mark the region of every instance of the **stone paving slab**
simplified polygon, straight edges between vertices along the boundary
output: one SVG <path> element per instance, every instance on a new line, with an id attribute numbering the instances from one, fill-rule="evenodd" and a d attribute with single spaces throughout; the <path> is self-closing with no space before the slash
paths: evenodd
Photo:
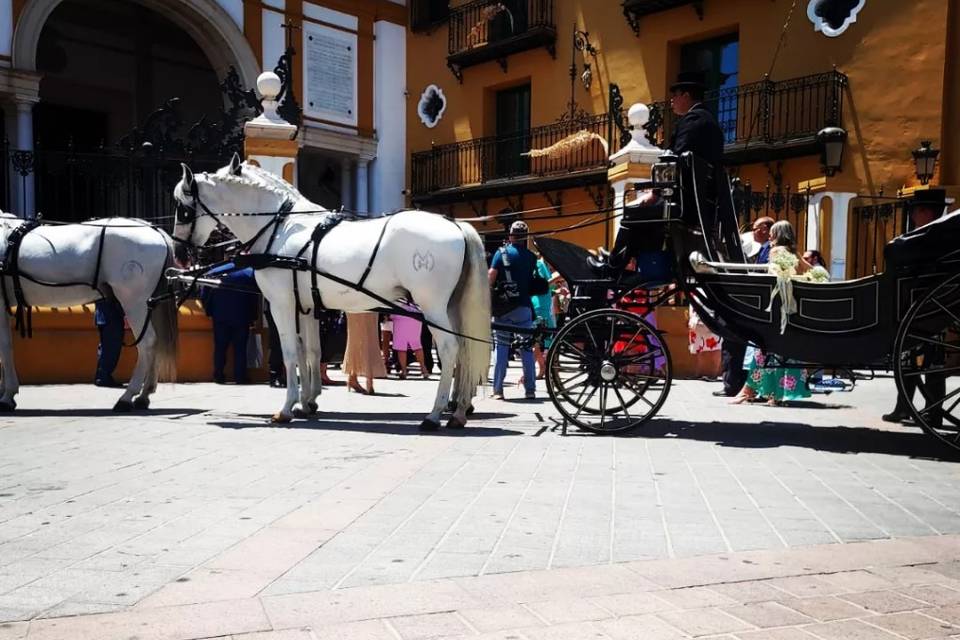
<path id="1" fill-rule="evenodd" d="M 709 579 L 691 575 L 669 587 L 652 585 L 645 576 L 657 573 L 667 561 L 660 560 L 623 566 L 546 570 L 402 584 L 357 587 L 284 595 L 268 595 L 202 604 L 167 606 L 141 606 L 121 612 L 37 620 L 0 626 L 2 640 L 72 638 L 164 640 L 195 640 L 225 636 L 240 640 L 262 640 L 480 638 L 526 640 L 545 638 L 656 638 L 771 639 L 889 639 L 960 638 L 960 605 L 939 606 L 939 593 L 949 588 L 952 557 L 932 562 L 923 538 L 819 546 L 780 552 L 743 552 L 702 557 L 704 565 L 730 568 L 726 573 L 716 568 Z M 813 578 L 836 585 L 837 596 L 796 597 L 779 587 L 796 578 Z M 872 578 L 887 583 L 886 600 L 896 602 L 897 613 L 888 613 L 855 603 L 872 604 L 877 592 L 857 591 Z M 740 566 L 756 567 L 761 578 L 745 579 Z M 634 580 L 613 580 L 609 569 L 634 574 Z M 839 562 L 852 551 L 862 564 L 856 567 Z M 960 544 L 959 537 L 939 546 L 941 553 Z M 845 570 L 822 569 L 833 558 Z M 918 569 L 929 582 L 917 584 Z M 927 594 L 927 600 L 907 596 Z"/>
<path id="2" fill-rule="evenodd" d="M 572 431 L 564 438 L 551 405 L 541 401 L 479 399 L 475 419 L 464 432 L 421 435 L 415 428 L 432 399 L 435 382 L 382 380 L 377 398 L 348 394 L 339 386 L 324 392 L 319 418 L 276 429 L 263 423 L 283 397 L 265 386 L 162 385 L 150 414 L 121 416 L 89 406 L 111 406 L 117 391 L 85 386 L 24 387 L 17 414 L 0 418 L 0 621 L 36 620 L 213 605 L 277 598 L 276 603 L 382 587 L 401 601 L 433 584 L 451 584 L 471 599 L 471 609 L 511 611 L 518 620 L 530 616 L 564 634 L 607 620 L 597 633 L 623 637 L 622 619 L 641 616 L 668 636 L 682 631 L 659 618 L 691 607 L 714 607 L 701 626 L 732 616 L 758 632 L 783 606 L 820 624 L 846 620 L 852 607 L 881 617 L 915 613 L 913 602 L 948 613 L 960 603 L 960 498 L 960 481 L 953 455 L 916 430 L 882 424 L 879 419 L 891 397 L 892 380 L 861 383 L 854 393 L 818 397 L 798 407 L 731 406 L 709 394 L 715 385 L 690 380 L 677 383 L 660 419 L 634 437 L 604 438 Z M 855 542 L 881 540 L 888 558 L 879 572 L 861 570 L 875 562 L 873 548 Z M 445 613 L 428 608 L 383 609 L 379 617 Z M 511 629 L 479 626 L 459 613 L 470 633 L 501 633 Z M 578 585 L 559 606 L 552 590 L 571 581 Z M 917 619 L 903 615 L 881 629 L 892 630 Z M 633 601 L 614 589 L 623 584 L 642 596 Z M 333 614 L 323 625 L 352 623 Z M 751 560 L 730 566 L 730 553 Z"/>

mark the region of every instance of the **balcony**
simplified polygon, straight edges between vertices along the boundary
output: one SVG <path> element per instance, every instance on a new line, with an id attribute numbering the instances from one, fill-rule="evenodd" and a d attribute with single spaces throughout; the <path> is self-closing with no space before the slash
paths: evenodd
<path id="1" fill-rule="evenodd" d="M 578 186 L 605 184 L 609 155 L 598 138 L 611 142 L 610 154 L 618 148 L 619 141 L 612 134 L 612 122 L 608 113 L 581 117 L 506 135 L 494 136 L 435 146 L 430 150 L 413 153 L 411 159 L 411 179 L 414 205 L 422 206 L 535 192 L 545 192 Z M 536 157 L 522 155 L 532 149 L 545 149 L 566 140 L 566 149 L 555 148 L 553 153 Z M 580 133 L 580 143 L 571 144 L 569 138 Z"/>
<path id="2" fill-rule="evenodd" d="M 463 69 L 486 62 L 496 60 L 506 72 L 508 55 L 544 46 L 555 57 L 556 30 L 553 15 L 553 0 L 477 0 L 450 10 L 449 19 L 448 66 L 461 83 Z"/>
<path id="3" fill-rule="evenodd" d="M 624 15 L 629 25 L 636 35 L 639 37 L 639 20 L 644 16 L 674 8 L 686 5 L 691 5 L 700 19 L 703 20 L 703 0 L 624 0 L 622 4 Z"/>
<path id="4" fill-rule="evenodd" d="M 844 94 L 848 81 L 847 76 L 835 71 L 776 82 L 769 80 L 711 91 L 706 94 L 704 102 L 716 115 L 725 137 L 725 159 L 731 165 L 809 155 L 820 152 L 815 135 L 826 126 L 841 126 Z M 669 143 L 676 120 L 667 100 L 651 104 L 651 121 L 650 134 L 655 144 L 666 147 Z"/>

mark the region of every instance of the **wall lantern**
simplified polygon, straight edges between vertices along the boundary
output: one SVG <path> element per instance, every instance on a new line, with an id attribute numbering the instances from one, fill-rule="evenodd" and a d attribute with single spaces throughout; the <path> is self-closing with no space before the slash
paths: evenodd
<path id="1" fill-rule="evenodd" d="M 847 139 L 847 132 L 843 129 L 839 127 L 826 127 L 817 134 L 817 141 L 821 147 L 821 164 L 826 175 L 832 177 L 836 172 L 841 170 L 844 147 Z"/>
<path id="2" fill-rule="evenodd" d="M 916 169 L 916 175 L 922 185 L 927 185 L 933 177 L 935 171 L 936 161 L 940 151 L 932 148 L 932 142 L 928 140 L 923 140 L 920 147 L 912 152 Z"/>

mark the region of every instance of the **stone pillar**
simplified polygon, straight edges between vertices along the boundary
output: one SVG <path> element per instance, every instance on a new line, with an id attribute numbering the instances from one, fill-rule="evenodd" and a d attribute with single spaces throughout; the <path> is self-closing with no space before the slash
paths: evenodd
<path id="1" fill-rule="evenodd" d="M 35 205 L 35 187 L 34 172 L 35 162 L 28 166 L 19 166 L 22 171 L 18 171 L 19 162 L 12 165 L 11 178 L 13 184 L 11 206 L 13 212 L 24 218 L 34 218 L 36 214 Z M 18 99 L 15 104 L 16 112 L 16 123 L 13 147 L 17 150 L 30 152 L 34 152 L 33 114 L 34 100 Z M 22 174 L 30 169 L 26 176 Z"/>
<path id="2" fill-rule="evenodd" d="M 822 195 L 830 197 L 832 202 L 830 275 L 832 280 L 844 280 L 847 276 L 847 267 L 846 260 L 848 244 L 848 221 L 851 202 L 857 197 L 857 193 L 845 192 L 826 192 Z"/>
<path id="3" fill-rule="evenodd" d="M 615 194 L 614 207 L 614 238 L 606 238 L 607 244 L 612 244 L 618 230 L 623 209 L 627 204 L 626 195 L 635 183 L 650 180 L 652 165 L 656 163 L 663 150 L 651 144 L 644 135 L 643 126 L 649 121 L 649 110 L 646 105 L 638 103 L 631 106 L 628 112 L 628 120 L 632 128 L 630 142 L 609 158 L 613 166 L 608 170 L 608 180 Z"/>
<path id="4" fill-rule="evenodd" d="M 296 140 L 297 127 L 284 120 L 277 112 L 278 103 L 276 99 L 281 89 L 281 81 L 274 72 L 265 72 L 258 77 L 257 86 L 262 97 L 263 113 L 245 124 L 245 155 L 247 160 L 281 177 L 291 184 L 296 185 L 296 160 L 298 152 L 298 144 Z"/>
<path id="5" fill-rule="evenodd" d="M 806 246 L 807 250 L 820 250 L 821 226 L 821 213 L 822 211 L 821 204 L 825 194 L 819 193 L 811 196 L 808 202 L 807 221 Z"/>
<path id="6" fill-rule="evenodd" d="M 368 214 L 369 205 L 368 202 L 368 160 L 362 158 L 357 160 L 356 169 L 356 186 L 355 211 L 363 215 Z"/>
<path id="7" fill-rule="evenodd" d="M 344 209 L 348 211 L 352 209 L 352 160 L 349 158 L 343 158 L 341 161 L 341 203 Z"/>

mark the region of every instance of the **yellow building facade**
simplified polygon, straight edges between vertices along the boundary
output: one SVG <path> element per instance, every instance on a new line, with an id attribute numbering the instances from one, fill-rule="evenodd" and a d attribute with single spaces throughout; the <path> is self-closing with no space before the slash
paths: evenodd
<path id="1" fill-rule="evenodd" d="M 615 152 L 621 132 L 616 123 L 632 103 L 656 104 L 667 99 L 669 86 L 679 71 L 703 71 L 708 83 L 708 101 L 726 134 L 726 168 L 738 181 L 744 216 L 768 215 L 793 221 L 805 246 L 822 250 L 835 276 L 854 277 L 882 268 L 882 243 L 904 225 L 896 194 L 919 186 L 911 153 L 925 139 L 941 152 L 931 184 L 946 185 L 954 196 L 960 183 L 960 71 L 956 62 L 960 31 L 960 0 L 864 0 L 839 4 L 824 0 L 625 0 L 604 3 L 581 0 L 482 0 L 466 3 L 410 0 L 411 20 L 407 44 L 408 76 L 407 140 L 411 202 L 462 217 L 526 210 L 534 229 L 551 229 L 587 221 L 610 204 L 601 136 Z M 817 134 L 830 126 L 846 131 L 841 166 L 826 171 Z M 612 224 L 584 226 L 561 236 L 589 247 L 611 243 Z M 560 142 L 571 149 L 529 159 L 521 153 Z M 652 136 L 663 145 L 673 118 L 661 103 L 665 122 Z M 618 86 L 623 105 L 611 104 L 611 85 Z M 480 229 L 493 233 L 501 225 L 487 222 Z M 589 64 L 589 89 L 582 76 Z"/>

